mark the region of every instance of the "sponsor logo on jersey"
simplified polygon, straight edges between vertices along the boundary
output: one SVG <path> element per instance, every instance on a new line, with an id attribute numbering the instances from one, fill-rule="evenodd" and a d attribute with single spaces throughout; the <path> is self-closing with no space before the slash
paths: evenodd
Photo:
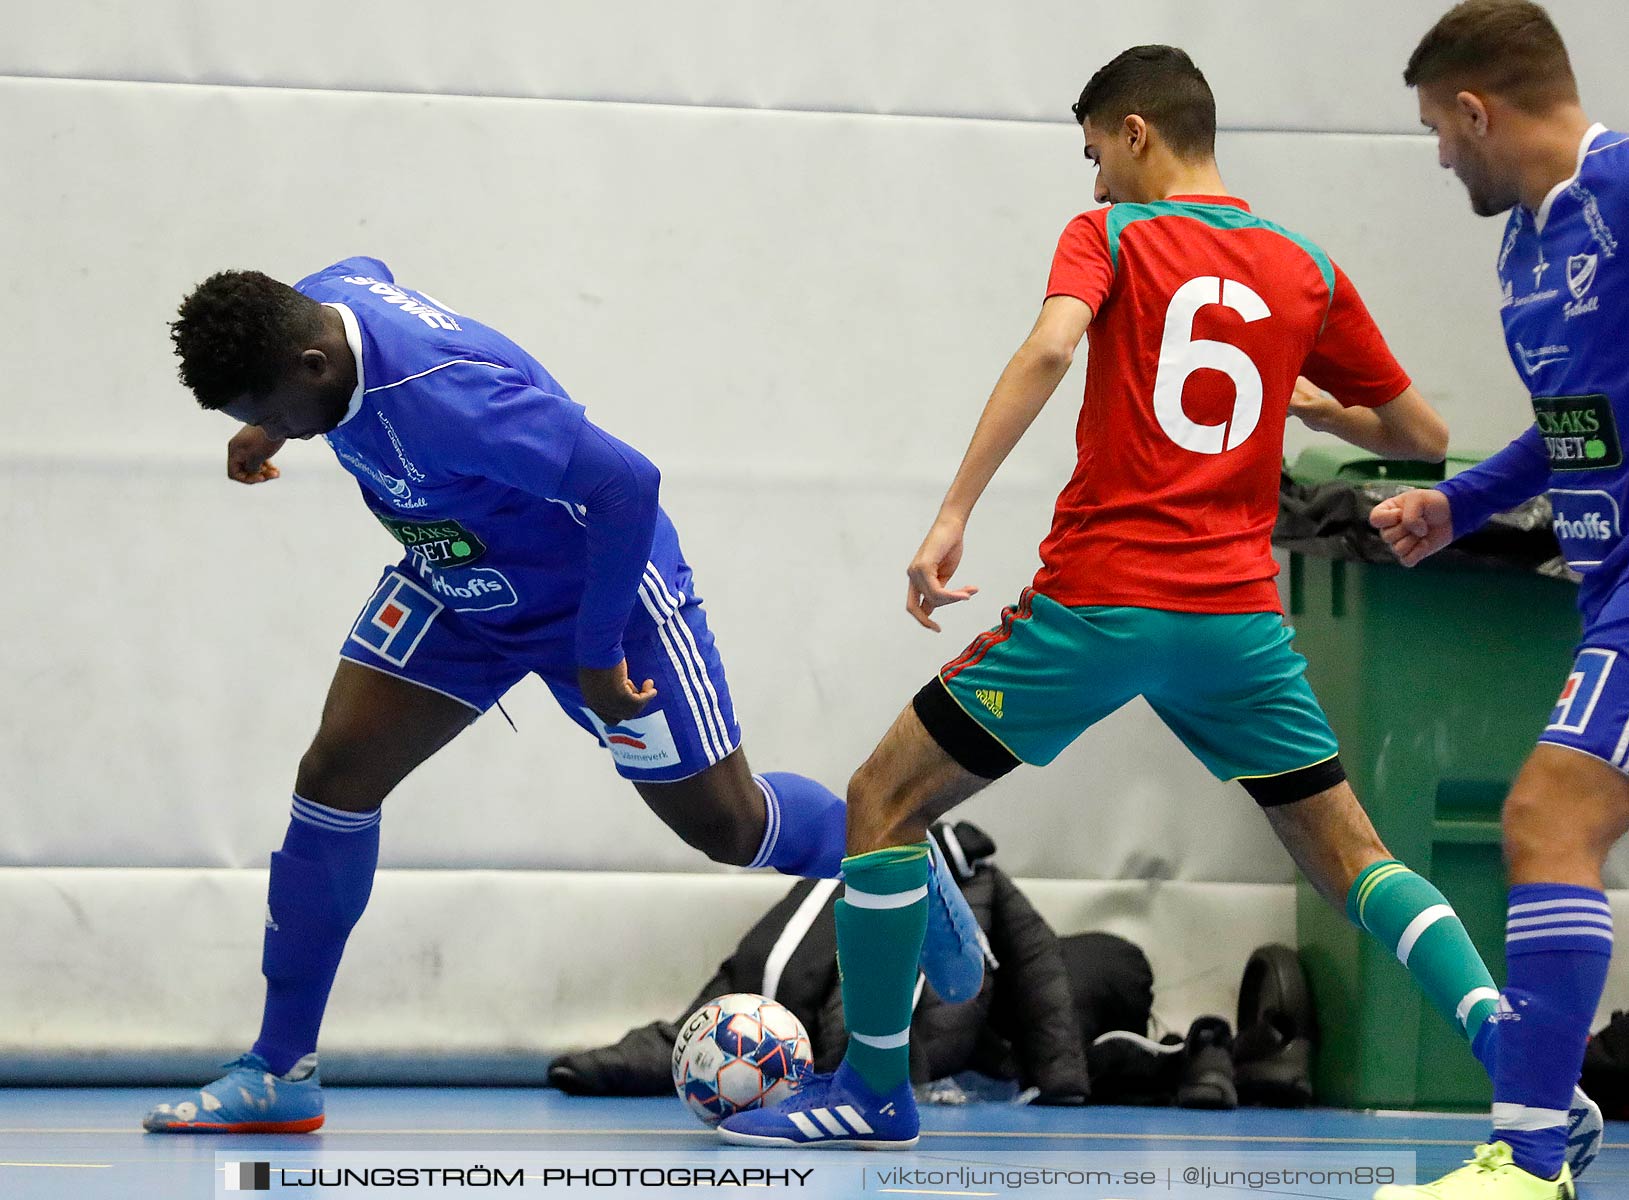
<path id="1" fill-rule="evenodd" d="M 354 454 L 335 446 L 335 454 L 360 474 L 375 481 L 387 491 L 390 502 L 398 508 L 411 509 L 426 507 L 428 502 L 424 497 L 414 497 L 411 487 L 403 480 L 384 473 Z"/>
<path id="2" fill-rule="evenodd" d="M 1498 273 L 1503 274 L 1509 259 L 1517 243 L 1523 224 L 1522 211 L 1519 207 L 1514 210 L 1513 217 L 1509 224 L 1505 238 L 1497 262 Z"/>
<path id="3" fill-rule="evenodd" d="M 1560 295 L 1560 289 L 1548 289 L 1536 292 L 1512 300 L 1511 306 L 1519 308 L 1555 299 Z"/>
<path id="4" fill-rule="evenodd" d="M 1518 340 L 1514 345 L 1524 372 L 1530 377 L 1543 367 L 1567 360 L 1571 355 L 1570 347 L 1565 345 L 1546 345 L 1533 350 L 1526 347 Z"/>
<path id="5" fill-rule="evenodd" d="M 425 482 L 427 477 L 407 456 L 400 439 L 391 423 L 382 411 L 376 411 L 376 417 L 386 432 L 401 465 L 408 478 L 420 483 Z"/>
<path id="6" fill-rule="evenodd" d="M 1580 651 L 1546 727 L 1550 730 L 1574 733 L 1583 733 L 1592 715 L 1617 656 L 1615 651 L 1590 648 Z"/>
<path id="7" fill-rule="evenodd" d="M 444 605 L 398 572 L 392 571 L 387 574 L 353 626 L 350 639 L 398 667 L 405 665 Z"/>
<path id="8" fill-rule="evenodd" d="M 1623 533 L 1622 515 L 1617 501 L 1608 491 L 1597 489 L 1552 488 L 1549 493 L 1553 512 L 1552 528 L 1563 547 L 1569 567 L 1580 569 L 1597 566 L 1616 550 Z"/>
<path id="9" fill-rule="evenodd" d="M 975 689 L 975 696 L 986 709 L 998 719 L 1004 718 L 1004 694 L 1002 690 L 980 689 Z"/>
<path id="10" fill-rule="evenodd" d="M 454 611 L 467 613 L 488 611 L 515 606 L 518 602 L 518 594 L 503 574 L 494 568 L 476 567 L 460 571 L 435 570 L 427 561 L 415 554 L 412 559 L 422 578 L 434 594 L 445 601 Z"/>
<path id="11" fill-rule="evenodd" d="M 1610 518 L 1603 516 L 1599 511 L 1591 511 L 1574 518 L 1556 516 L 1553 521 L 1553 529 L 1558 539 L 1601 541 L 1611 540 L 1618 534 Z"/>
<path id="12" fill-rule="evenodd" d="M 1552 469 L 1558 472 L 1595 470 L 1616 468 L 1622 464 L 1623 455 L 1610 400 L 1603 394 L 1578 396 L 1544 397 L 1535 396 L 1532 400 L 1538 430 L 1545 441 Z"/>
<path id="13" fill-rule="evenodd" d="M 1599 310 L 1600 297 L 1589 295 L 1597 276 L 1599 256 L 1593 253 L 1570 256 L 1567 261 L 1567 285 L 1574 299 L 1564 306 L 1564 318 L 1569 319 Z"/>
<path id="14" fill-rule="evenodd" d="M 1539 257 L 1533 269 L 1535 292 L 1542 286 L 1542 277 L 1550 265 L 1543 255 L 1542 247 L 1539 248 Z"/>
<path id="15" fill-rule="evenodd" d="M 630 768 L 650 770 L 678 765 L 681 760 L 665 713 L 660 710 L 635 718 L 608 725 L 584 705 L 581 710 L 586 716 L 617 763 Z"/>
<path id="16" fill-rule="evenodd" d="M 375 514 L 400 544 L 423 560 L 425 564 L 437 570 L 469 566 L 485 555 L 487 547 L 481 539 L 459 521 L 450 519 L 426 522 L 409 521 Z"/>
<path id="17" fill-rule="evenodd" d="M 385 303 L 400 309 L 404 314 L 414 316 L 430 327 L 453 331 L 457 331 L 462 328 L 447 314 L 416 299 L 395 285 L 363 276 L 344 277 L 344 283 L 365 287 Z"/>

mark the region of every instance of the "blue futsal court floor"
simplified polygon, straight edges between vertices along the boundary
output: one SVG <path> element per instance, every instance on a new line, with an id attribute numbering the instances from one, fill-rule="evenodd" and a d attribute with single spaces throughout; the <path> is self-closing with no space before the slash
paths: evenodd
<path id="1" fill-rule="evenodd" d="M 142 1134 L 137 1120 L 151 1103 L 174 1096 L 176 1089 L 0 1089 L 0 1196 L 7 1200 L 225 1196 L 226 1160 L 267 1159 L 291 1172 L 314 1152 L 371 1155 L 366 1161 L 500 1166 L 507 1156 L 525 1156 L 527 1177 L 522 1187 L 481 1187 L 478 1194 L 583 1195 L 1017 1196 L 1138 1197 L 1367 1197 L 1373 1188 L 1306 1183 L 1252 1186 L 1249 1181 L 1210 1187 L 1184 1183 L 1181 1172 L 1208 1165 L 1215 1173 L 1239 1162 L 1260 1170 L 1290 1164 L 1339 1170 L 1372 1155 L 1414 1155 L 1420 1180 L 1429 1180 L 1458 1164 L 1487 1132 L 1486 1116 L 1251 1110 L 1224 1113 L 1109 1107 L 1054 1109 L 983 1103 L 926 1109 L 924 1138 L 912 1154 L 845 1152 L 787 1154 L 724 1147 L 673 1099 L 595 1100 L 538 1089 L 328 1089 L 328 1125 L 318 1135 L 193 1137 Z M 581 1168 L 785 1168 L 792 1163 L 814 1168 L 803 1183 L 720 1187 L 565 1186 L 543 1182 L 542 1163 Z M 1151 1186 L 1008 1187 L 987 1172 L 1042 1168 L 1124 1172 L 1148 1168 L 1160 1178 Z M 1605 1148 L 1579 1189 L 1582 1197 L 1629 1197 L 1629 1124 L 1610 1123 Z M 402 1189 L 306 1188 L 302 1195 L 402 1195 Z M 916 1172 L 909 1177 L 884 1174 L 896 1167 Z"/>

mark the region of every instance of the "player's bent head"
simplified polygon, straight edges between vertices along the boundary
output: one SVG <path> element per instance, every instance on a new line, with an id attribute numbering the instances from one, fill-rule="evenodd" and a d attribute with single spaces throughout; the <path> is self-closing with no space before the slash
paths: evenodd
<path id="1" fill-rule="evenodd" d="M 1404 84 L 1417 89 L 1421 120 L 1438 135 L 1440 164 L 1455 171 L 1467 188 L 1475 211 L 1486 216 L 1506 211 L 1518 200 L 1513 176 L 1527 148 L 1526 132 L 1556 111 L 1579 103 L 1577 84 L 1564 42 L 1546 10 L 1529 0 L 1465 0 L 1446 12 L 1419 42 L 1404 71 Z"/>
<path id="2" fill-rule="evenodd" d="M 211 276 L 184 298 L 169 333 L 180 362 L 178 376 L 204 409 L 223 411 L 247 424 L 260 425 L 275 437 L 304 437 L 331 428 L 349 400 L 348 364 L 338 361 L 332 336 L 325 330 L 324 306 L 259 271 L 225 271 Z"/>
<path id="3" fill-rule="evenodd" d="M 1216 129 L 1215 98 L 1202 72 L 1183 49 L 1164 45 L 1141 45 L 1124 51 L 1102 67 L 1089 80 L 1071 111 L 1087 133 L 1087 157 L 1098 163 L 1101 176 L 1117 175 L 1124 183 L 1128 174 L 1142 171 L 1163 152 L 1185 162 L 1207 162 L 1214 157 Z M 1115 180 L 1109 180 L 1110 199 L 1134 199 L 1116 194 Z"/>

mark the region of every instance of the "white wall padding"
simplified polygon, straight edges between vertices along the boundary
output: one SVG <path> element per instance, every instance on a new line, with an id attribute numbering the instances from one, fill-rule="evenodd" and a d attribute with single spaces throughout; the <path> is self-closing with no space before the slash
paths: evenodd
<path id="1" fill-rule="evenodd" d="M 333 994 L 321 1048 L 348 1079 L 537 1078 L 546 1059 L 555 1052 L 608 1042 L 647 1020 L 677 1017 L 749 926 L 792 885 L 774 874 L 697 877 L 609 872 L 448 871 L 381 871 L 369 910 L 354 932 Z M 29 1080 L 174 1079 L 242 1053 L 257 1032 L 263 986 L 258 971 L 265 884 L 264 870 L 0 870 L 0 911 L 9 915 L 8 967 L 0 976 L 0 1086 Z M 1285 886 L 1027 881 L 1022 886 L 1061 932 L 1107 927 L 1145 946 L 1155 967 L 1160 1017 L 1181 1026 L 1200 1011 L 1231 1011 L 1245 958 L 1256 944 L 1293 938 L 1293 890 Z"/>
<path id="2" fill-rule="evenodd" d="M 1447 5 L 1388 0 L 1341 4 L 1262 0 L 1199 4 L 1189 0 L 1035 0 L 1018 6 L 912 0 L 880 5 L 747 0 L 516 3 L 512 0 L 467 0 L 455 6 L 421 0 L 287 0 L 275 6 L 154 0 L 140 6 L 79 2 L 40 5 L 8 0 L 0 73 L 345 90 L 396 91 L 779 109 L 943 115 L 1068 122 L 1068 108 L 1094 70 L 1127 45 L 1172 42 L 1191 52 L 1218 93 L 1220 120 L 1228 128 L 1416 132 L 1417 114 L 1400 74 L 1415 43 Z M 1629 89 L 1618 62 L 1627 20 L 1616 0 L 1552 0 L 1549 6 L 1569 44 L 1587 94 L 1605 109 L 1629 105 Z"/>

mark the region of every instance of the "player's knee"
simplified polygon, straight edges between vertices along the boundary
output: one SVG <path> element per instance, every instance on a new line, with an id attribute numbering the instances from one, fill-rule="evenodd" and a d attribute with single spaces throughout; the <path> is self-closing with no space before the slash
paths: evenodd
<path id="1" fill-rule="evenodd" d="M 343 811 L 362 812 L 379 807 L 389 789 L 369 766 L 364 748 L 356 740 L 319 733 L 301 759 L 297 772 L 295 790 L 297 794 L 313 803 Z"/>
<path id="2" fill-rule="evenodd" d="M 1505 804 L 1502 817 L 1505 860 L 1514 879 L 1559 877 L 1604 856 L 1613 839 L 1603 834 L 1599 810 L 1605 806 L 1596 803 L 1587 782 L 1568 770 L 1569 765 L 1536 759 L 1525 765 Z"/>

